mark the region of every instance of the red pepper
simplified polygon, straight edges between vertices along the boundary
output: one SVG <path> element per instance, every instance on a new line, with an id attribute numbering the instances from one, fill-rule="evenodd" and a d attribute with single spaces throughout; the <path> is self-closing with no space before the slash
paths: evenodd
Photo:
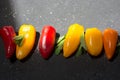
<path id="1" fill-rule="evenodd" d="M 56 32 L 55 28 L 49 25 L 48 26 L 44 26 L 42 30 L 42 31 L 39 42 L 39 52 L 40 50 L 41 55 L 44 59 L 48 59 L 51 55 L 53 51 L 55 43 L 56 33 Z"/>
<path id="2" fill-rule="evenodd" d="M 0 31 L 0 36 L 2 37 L 5 47 L 6 54 L 6 58 L 8 58 L 8 59 L 12 57 L 15 51 L 16 47 L 15 42 L 14 44 L 14 39 L 13 39 L 16 35 L 16 34 L 13 27 L 11 26 L 5 26 L 1 28 Z"/>

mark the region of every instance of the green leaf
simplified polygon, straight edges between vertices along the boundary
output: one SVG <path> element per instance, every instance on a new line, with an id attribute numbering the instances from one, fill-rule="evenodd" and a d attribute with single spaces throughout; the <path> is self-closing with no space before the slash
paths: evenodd
<path id="1" fill-rule="evenodd" d="M 55 49 L 54 53 L 57 55 L 59 55 L 63 47 L 64 39 L 65 39 L 65 35 L 64 35 L 60 37 L 59 37 L 56 43 Z"/>
<path id="2" fill-rule="evenodd" d="M 63 47 L 64 39 L 63 40 L 59 42 L 60 43 L 56 45 L 58 46 L 55 47 L 55 52 L 53 52 L 57 55 L 59 55 Z"/>
<path id="3" fill-rule="evenodd" d="M 15 36 L 14 38 L 15 44 L 19 45 L 17 46 L 22 46 L 24 38 L 24 36 L 22 35 L 18 36 Z"/>
<path id="4" fill-rule="evenodd" d="M 83 52 L 84 54 L 87 49 L 85 42 L 84 32 L 83 32 L 80 37 L 80 44 L 76 53 L 76 57 L 80 57 L 78 56 L 82 55 Z"/>
<path id="5" fill-rule="evenodd" d="M 63 35 L 63 36 L 58 38 L 57 43 L 57 44 L 61 42 L 61 41 L 65 39 L 65 35 Z"/>
<path id="6" fill-rule="evenodd" d="M 78 57 L 82 54 L 83 50 L 82 51 L 82 46 L 81 43 L 77 51 L 75 56 Z"/>

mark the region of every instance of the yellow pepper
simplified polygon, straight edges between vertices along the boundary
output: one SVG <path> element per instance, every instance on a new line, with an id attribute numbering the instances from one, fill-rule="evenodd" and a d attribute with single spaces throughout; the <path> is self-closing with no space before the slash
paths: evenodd
<path id="1" fill-rule="evenodd" d="M 64 57 L 68 57 L 72 55 L 76 50 L 78 47 L 80 43 L 80 37 L 81 35 L 84 31 L 84 27 L 81 25 L 77 24 L 74 24 L 70 25 L 70 26 L 66 35 L 65 38 L 63 46 L 63 55 Z"/>
<path id="2" fill-rule="evenodd" d="M 86 28 L 85 39 L 85 40 L 87 48 L 88 53 L 93 56 L 98 56 L 101 52 L 103 47 L 103 43 L 102 32 L 96 28 L 88 28 L 87 30 Z"/>
<path id="3" fill-rule="evenodd" d="M 20 28 L 18 33 L 19 35 L 18 34 L 19 40 L 21 35 L 23 39 L 22 41 L 21 39 L 22 44 L 18 42 L 20 45 L 17 45 L 16 52 L 16 57 L 19 61 L 20 60 L 26 57 L 31 51 L 34 45 L 35 41 L 36 34 L 36 30 L 35 30 L 34 26 L 28 24 L 27 26 L 27 24 L 23 24 Z"/>

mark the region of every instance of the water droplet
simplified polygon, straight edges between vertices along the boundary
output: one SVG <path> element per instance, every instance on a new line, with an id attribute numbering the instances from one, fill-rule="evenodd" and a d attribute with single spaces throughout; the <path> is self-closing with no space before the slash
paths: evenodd
<path id="1" fill-rule="evenodd" d="M 51 16 L 53 13 L 54 12 L 50 12 Z"/>
<path id="2" fill-rule="evenodd" d="M 41 18 L 42 18 L 42 16 L 38 16 Z"/>

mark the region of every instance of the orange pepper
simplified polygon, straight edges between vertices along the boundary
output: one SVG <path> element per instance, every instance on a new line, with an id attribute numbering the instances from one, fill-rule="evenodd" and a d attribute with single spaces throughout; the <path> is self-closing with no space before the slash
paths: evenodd
<path id="1" fill-rule="evenodd" d="M 104 30 L 103 35 L 103 39 L 105 52 L 107 59 L 110 60 L 113 56 L 115 52 L 116 47 L 118 38 L 118 32 L 117 31 L 110 28 L 108 28 Z"/>
<path id="2" fill-rule="evenodd" d="M 88 28 L 87 30 L 86 28 L 85 39 L 85 40 L 87 48 L 88 53 L 93 56 L 97 56 L 101 53 L 103 46 L 103 40 L 102 33 L 99 29 L 95 28 Z"/>

